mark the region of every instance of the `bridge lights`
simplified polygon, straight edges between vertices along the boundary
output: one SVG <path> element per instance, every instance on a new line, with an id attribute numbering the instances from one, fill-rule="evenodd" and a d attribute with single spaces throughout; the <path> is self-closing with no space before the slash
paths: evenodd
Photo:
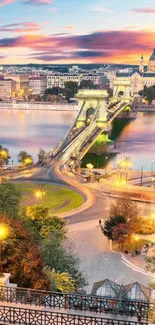
<path id="1" fill-rule="evenodd" d="M 91 174 L 91 172 L 94 167 L 93 164 L 89 163 L 85 166 L 88 168 L 89 172 L 90 176 Z"/>

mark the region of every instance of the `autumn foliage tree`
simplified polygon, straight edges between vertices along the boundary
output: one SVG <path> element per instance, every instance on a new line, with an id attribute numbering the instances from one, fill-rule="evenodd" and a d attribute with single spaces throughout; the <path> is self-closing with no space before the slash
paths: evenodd
<path id="1" fill-rule="evenodd" d="M 123 245 L 126 240 L 130 238 L 132 234 L 137 232 L 139 227 L 140 219 L 138 216 L 138 208 L 136 204 L 127 197 L 124 198 L 119 198 L 115 203 L 111 205 L 109 218 L 106 220 L 102 229 L 105 236 L 107 236 L 109 240 L 110 239 L 118 242 L 122 244 Z"/>
<path id="2" fill-rule="evenodd" d="M 50 284 L 46 274 L 44 270 L 44 266 L 41 257 L 40 249 L 39 248 L 30 234 L 24 227 L 21 221 L 17 220 L 13 220 L 13 219 L 3 215 L 0 215 L 0 221 L 9 226 L 11 230 L 10 235 L 4 243 L 3 248 L 3 259 L 2 257 L 3 265 L 3 270 L 7 273 L 11 273 L 11 277 L 12 281 L 16 283 L 20 286 L 28 287 L 38 289 L 49 289 Z"/>

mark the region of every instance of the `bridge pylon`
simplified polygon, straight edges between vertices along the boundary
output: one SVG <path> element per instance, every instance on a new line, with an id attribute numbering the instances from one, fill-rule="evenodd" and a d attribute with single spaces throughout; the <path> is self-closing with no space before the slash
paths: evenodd
<path id="1" fill-rule="evenodd" d="M 79 90 L 76 97 L 77 97 L 78 101 L 78 107 L 80 114 L 79 114 L 76 122 L 76 126 L 79 127 L 83 127 L 88 124 L 94 114 L 96 114 L 96 120 L 98 124 L 101 124 L 107 121 L 107 113 L 106 109 L 107 105 L 107 101 L 108 95 L 107 90 L 99 90 L 93 89 L 89 90 L 85 89 L 87 90 Z"/>
<path id="2" fill-rule="evenodd" d="M 124 102 L 129 103 L 130 103 L 131 99 L 132 99 L 130 93 L 131 86 L 131 82 L 127 80 L 115 80 L 113 83 L 113 96 L 112 100 L 115 101 L 119 100 L 122 95 L 123 97 Z"/>

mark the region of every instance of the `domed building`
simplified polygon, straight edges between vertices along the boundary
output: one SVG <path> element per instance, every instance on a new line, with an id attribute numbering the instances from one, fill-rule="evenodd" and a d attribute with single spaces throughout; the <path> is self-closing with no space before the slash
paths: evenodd
<path id="1" fill-rule="evenodd" d="M 155 47 L 151 56 L 148 63 L 148 67 L 146 68 L 144 60 L 144 56 L 142 55 L 140 59 L 139 69 L 135 68 L 132 72 L 116 72 L 115 76 L 110 82 L 110 88 L 114 89 L 113 88 L 113 85 L 115 81 L 130 81 L 131 86 L 130 87 L 130 92 L 131 96 L 137 95 L 139 92 L 139 91 L 143 89 L 145 85 L 148 87 L 155 85 Z"/>
<path id="2" fill-rule="evenodd" d="M 148 65 L 148 70 L 147 68 L 148 72 L 155 72 L 155 47 L 152 54 L 150 57 Z"/>

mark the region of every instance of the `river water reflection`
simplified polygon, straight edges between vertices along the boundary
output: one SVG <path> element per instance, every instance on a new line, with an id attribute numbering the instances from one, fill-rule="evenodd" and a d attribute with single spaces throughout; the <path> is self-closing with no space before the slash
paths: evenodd
<path id="1" fill-rule="evenodd" d="M 76 112 L 44 111 L 24 111 L 11 110 L 13 111 L 5 110 L 0 110 L 0 143 L 8 148 L 11 156 L 11 159 L 15 162 L 17 162 L 17 156 L 20 150 L 24 150 L 31 154 L 36 161 L 39 148 L 43 148 L 47 152 L 59 142 L 65 135 L 69 128 L 77 113 Z"/>
<path id="2" fill-rule="evenodd" d="M 99 167 L 104 167 L 108 160 L 108 164 L 107 168 L 112 168 L 117 166 L 118 159 L 124 158 L 126 157 L 130 157 L 132 164 L 132 169 L 141 169 L 142 165 L 144 170 L 151 170 L 153 166 L 155 171 L 155 113 L 138 113 L 137 118 L 133 120 L 129 120 L 117 119 L 114 121 L 113 128 L 112 132 L 110 136 L 110 139 L 114 140 L 116 144 L 116 150 L 120 153 L 114 156 L 106 155 L 98 156 L 97 162 Z M 95 159 L 94 155 L 88 154 L 85 158 L 85 165 L 88 161 L 97 166 L 95 163 Z M 108 159 L 106 160 L 106 156 Z"/>
<path id="3" fill-rule="evenodd" d="M 11 158 L 15 163 L 17 160 L 17 156 L 20 150 L 24 150 L 31 154 L 36 161 L 39 148 L 44 148 L 45 151 L 49 151 L 53 147 L 61 140 L 62 140 L 76 116 L 77 112 L 47 111 L 16 111 L 0 110 L 0 142 L 10 150 Z M 116 148 L 119 153 L 118 155 L 111 158 L 108 154 L 108 166 L 111 167 L 116 166 L 116 162 L 119 157 L 130 157 L 133 165 L 133 169 L 140 169 L 143 164 L 145 170 L 150 170 L 152 165 L 152 159 L 155 163 L 155 114 L 151 113 L 147 114 L 139 113 L 136 119 L 131 121 L 115 119 L 113 129 L 110 138 L 116 142 Z M 103 168 L 106 160 L 104 155 L 98 156 L 88 154 L 84 159 L 85 163 L 90 162 Z"/>

